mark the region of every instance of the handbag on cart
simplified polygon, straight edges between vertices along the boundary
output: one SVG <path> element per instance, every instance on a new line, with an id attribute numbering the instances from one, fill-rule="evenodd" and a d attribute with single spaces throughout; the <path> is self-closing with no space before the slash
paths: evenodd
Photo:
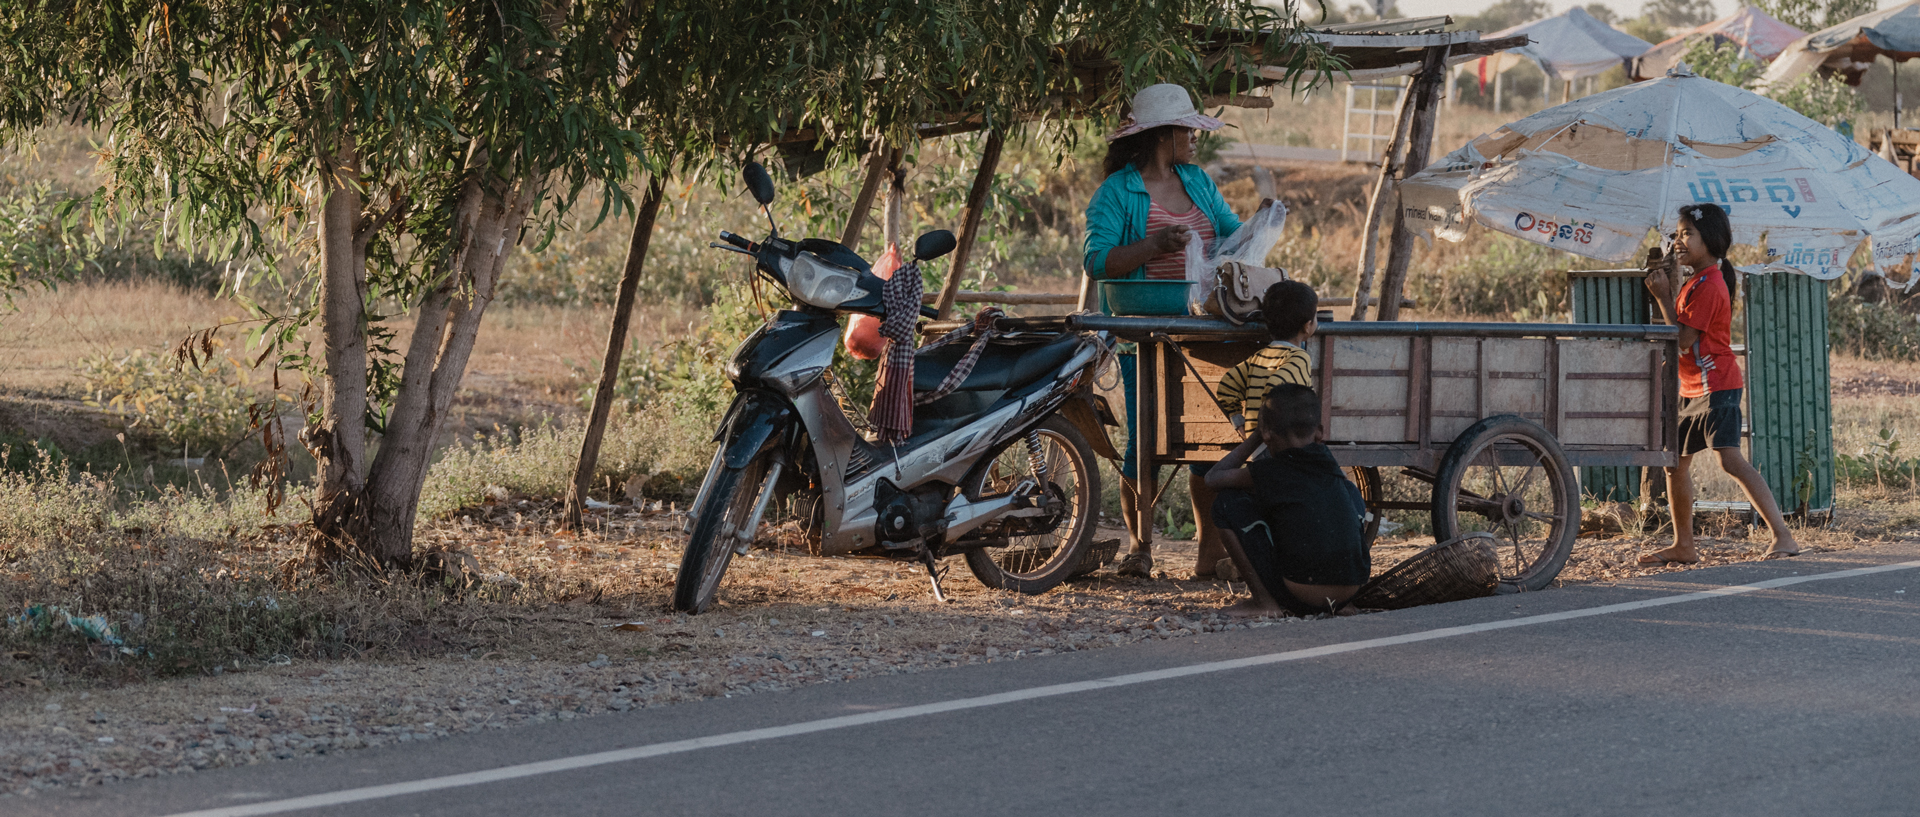
<path id="1" fill-rule="evenodd" d="M 1213 287 L 1206 296 L 1201 308 L 1207 314 L 1221 317 L 1236 325 L 1261 320 L 1262 301 L 1268 289 L 1275 284 L 1289 279 L 1283 269 L 1260 267 L 1228 260 L 1214 271 Z"/>

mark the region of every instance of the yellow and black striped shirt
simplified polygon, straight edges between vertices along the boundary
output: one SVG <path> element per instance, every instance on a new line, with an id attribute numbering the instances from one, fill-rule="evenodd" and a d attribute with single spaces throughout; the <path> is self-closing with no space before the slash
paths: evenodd
<path id="1" fill-rule="evenodd" d="M 1244 430 L 1250 433 L 1258 427 L 1259 406 L 1274 385 L 1291 384 L 1312 387 L 1310 355 L 1300 347 L 1284 341 L 1275 341 L 1268 346 L 1228 371 L 1223 378 L 1216 393 L 1220 408 L 1229 416 L 1237 414 L 1245 417 Z"/>

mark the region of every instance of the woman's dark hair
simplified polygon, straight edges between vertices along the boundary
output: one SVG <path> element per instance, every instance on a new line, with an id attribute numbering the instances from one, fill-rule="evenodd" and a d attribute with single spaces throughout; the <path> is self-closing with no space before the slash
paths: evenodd
<path id="1" fill-rule="evenodd" d="M 1680 207 L 1679 218 L 1682 223 L 1690 225 L 1694 234 L 1700 239 L 1708 253 L 1717 259 L 1730 299 L 1736 294 L 1738 281 L 1737 274 L 1727 257 L 1727 253 L 1732 243 L 1732 231 L 1728 215 L 1724 209 L 1713 203 L 1699 203 Z"/>
<path id="2" fill-rule="evenodd" d="M 1162 143 L 1189 129 L 1175 125 L 1165 125 L 1141 131 L 1112 141 L 1103 161 L 1103 177 L 1112 175 L 1131 165 L 1138 167 L 1148 162 L 1157 151 Z"/>

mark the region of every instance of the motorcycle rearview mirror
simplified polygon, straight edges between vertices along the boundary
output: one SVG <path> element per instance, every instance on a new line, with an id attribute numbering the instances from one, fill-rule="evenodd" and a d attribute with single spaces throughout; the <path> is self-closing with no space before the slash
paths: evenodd
<path id="1" fill-rule="evenodd" d="M 763 206 L 771 205 L 775 198 L 775 189 L 773 180 L 762 165 L 757 162 L 749 161 L 743 169 L 743 179 L 757 202 Z"/>
<path id="2" fill-rule="evenodd" d="M 916 261 L 926 261 L 936 259 L 953 251 L 957 244 L 955 237 L 950 231 L 942 229 L 927 232 L 918 238 L 914 246 L 914 254 Z"/>
<path id="3" fill-rule="evenodd" d="M 776 238 L 779 234 L 778 227 L 771 213 L 770 205 L 775 197 L 774 182 L 764 167 L 756 161 L 749 161 L 743 169 L 743 179 L 755 199 L 760 205 L 769 222 L 771 234 Z"/>

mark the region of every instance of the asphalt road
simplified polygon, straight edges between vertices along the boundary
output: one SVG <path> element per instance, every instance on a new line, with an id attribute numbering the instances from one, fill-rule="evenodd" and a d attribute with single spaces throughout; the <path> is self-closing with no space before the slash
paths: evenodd
<path id="1" fill-rule="evenodd" d="M 1920 545 L 1907 544 L 1690 572 L 1615 587 L 1582 587 L 947 670 L 863 680 L 369 750 L 308 762 L 270 764 L 60 793 L 0 805 L 0 812 L 64 815 L 260 814 L 343 815 L 881 815 L 1286 813 L 1311 815 L 1920 814 Z"/>

